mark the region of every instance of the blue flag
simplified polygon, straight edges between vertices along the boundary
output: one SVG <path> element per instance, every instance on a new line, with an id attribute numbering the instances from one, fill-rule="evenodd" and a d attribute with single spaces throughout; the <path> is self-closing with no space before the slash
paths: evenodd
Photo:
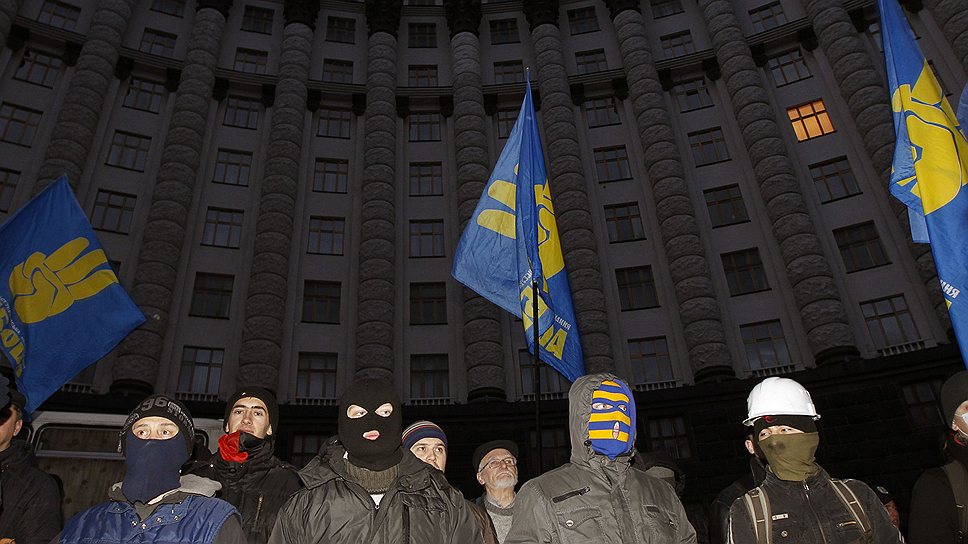
<path id="1" fill-rule="evenodd" d="M 452 273 L 457 280 L 507 311 L 522 319 L 530 351 L 534 353 L 536 336 L 533 321 L 532 280 L 539 286 L 537 340 L 540 358 L 572 381 L 584 374 L 583 356 L 568 283 L 536 119 L 528 80 L 525 97 L 516 122 L 457 249 Z"/>
<path id="2" fill-rule="evenodd" d="M 120 285 L 86 217 L 74 196 L 65 177 L 61 177 L 29 202 L 0 226 L 0 344 L 6 357 L 12 364 L 19 389 L 27 398 L 25 412 L 29 414 L 79 372 L 108 353 L 132 330 L 144 322 L 143 314 Z"/>
<path id="3" fill-rule="evenodd" d="M 968 190 L 964 187 L 968 181 L 968 141 L 936 78 L 919 48 L 915 37 L 896 0 L 878 0 L 889 87 L 891 94 L 896 142 L 890 186 L 891 193 L 908 207 L 915 241 L 930 243 L 949 314 L 963 356 L 968 355 L 968 299 L 959 296 L 968 286 Z"/>

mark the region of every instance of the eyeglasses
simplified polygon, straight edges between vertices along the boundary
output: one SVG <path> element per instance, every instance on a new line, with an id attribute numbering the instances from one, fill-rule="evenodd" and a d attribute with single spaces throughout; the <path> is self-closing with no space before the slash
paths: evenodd
<path id="1" fill-rule="evenodd" d="M 489 461 L 482 467 L 480 471 L 482 471 L 487 468 L 492 469 L 497 469 L 504 465 L 510 467 L 514 467 L 517 463 L 515 457 L 509 457 L 502 459 L 493 459 Z"/>

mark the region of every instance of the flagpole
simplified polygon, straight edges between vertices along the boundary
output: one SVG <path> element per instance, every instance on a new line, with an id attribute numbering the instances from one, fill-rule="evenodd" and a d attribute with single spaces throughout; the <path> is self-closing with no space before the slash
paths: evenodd
<path id="1" fill-rule="evenodd" d="M 540 361 L 539 354 L 540 348 L 538 342 L 538 301 L 539 291 L 537 282 L 532 276 L 532 328 L 534 340 L 533 344 L 534 348 L 533 353 L 533 377 L 535 397 L 535 415 L 537 460 L 536 466 L 537 472 L 539 476 L 543 471 L 543 458 L 541 412 L 540 408 L 541 398 L 540 371 L 539 370 Z"/>

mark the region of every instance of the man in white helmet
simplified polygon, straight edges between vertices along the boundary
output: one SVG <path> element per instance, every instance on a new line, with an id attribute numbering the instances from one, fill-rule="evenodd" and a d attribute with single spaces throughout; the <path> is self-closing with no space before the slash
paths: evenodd
<path id="1" fill-rule="evenodd" d="M 753 445 L 768 461 L 767 475 L 761 484 L 734 501 L 730 509 L 728 542 L 738 544 L 795 543 L 819 543 L 834 544 L 860 542 L 900 544 L 902 539 L 881 502 L 870 488 L 860 481 L 832 479 L 815 461 L 815 453 L 820 440 L 815 420 L 820 419 L 809 392 L 793 379 L 770 377 L 754 387 L 748 398 L 748 417 L 743 424 L 753 427 Z"/>

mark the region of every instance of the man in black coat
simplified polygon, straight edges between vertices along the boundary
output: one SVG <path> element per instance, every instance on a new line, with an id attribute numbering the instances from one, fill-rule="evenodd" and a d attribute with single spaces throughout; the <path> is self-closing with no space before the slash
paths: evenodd
<path id="1" fill-rule="evenodd" d="M 266 544 L 273 527 L 279 510 L 289 497 L 302 487 L 296 468 L 274 456 L 274 432 L 278 427 L 278 406 L 274 395 L 266 389 L 255 387 L 241 388 L 228 399 L 224 422 L 226 434 L 219 440 L 219 450 L 205 463 L 190 472 L 221 482 L 222 488 L 217 496 L 235 506 L 241 513 L 244 531 L 249 544 Z"/>

